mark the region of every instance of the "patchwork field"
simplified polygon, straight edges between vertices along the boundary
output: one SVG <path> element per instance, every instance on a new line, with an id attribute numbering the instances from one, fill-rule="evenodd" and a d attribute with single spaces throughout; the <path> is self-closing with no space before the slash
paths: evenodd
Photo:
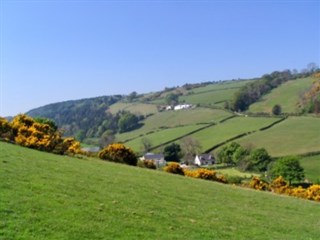
<path id="1" fill-rule="evenodd" d="M 308 152 L 320 151 L 320 118 L 312 117 L 289 117 L 289 118 L 271 128 L 266 131 L 258 132 L 243 138 L 237 141 L 241 144 L 249 144 L 255 147 L 263 147 L 273 156 L 280 156 L 309 153 Z"/>
<path id="2" fill-rule="evenodd" d="M 141 142 L 143 138 L 147 138 L 151 143 L 152 147 L 157 146 L 166 142 L 175 140 L 175 139 L 183 136 L 203 127 L 203 125 L 189 125 L 187 126 L 179 127 L 161 130 L 157 131 L 153 133 L 142 136 L 134 139 L 125 143 L 126 146 L 132 148 L 133 150 L 138 152 L 141 151 L 142 143 L 143 142 Z"/>
<path id="3" fill-rule="evenodd" d="M 0 238 L 8 240 L 23 239 L 157 239 L 295 239 L 320 239 L 319 224 L 320 204 L 315 202 L 246 189 L 212 182 L 171 175 L 166 173 L 110 163 L 94 159 L 80 159 L 44 153 L 0 142 Z"/>
<path id="4" fill-rule="evenodd" d="M 121 110 L 129 111 L 130 112 L 134 114 L 143 115 L 153 114 L 158 112 L 157 107 L 157 106 L 153 104 L 135 103 L 127 103 L 119 102 L 110 106 L 108 111 L 109 111 L 113 114 L 115 114 Z"/>
<path id="5" fill-rule="evenodd" d="M 305 78 L 301 79 L 293 80 L 287 82 L 276 88 L 266 95 L 259 101 L 251 105 L 249 109 L 250 112 L 266 112 L 271 113 L 272 107 L 277 104 L 280 104 L 283 112 L 287 113 L 291 113 L 298 112 L 297 104 L 299 100 L 300 95 L 309 88 L 314 80 L 313 78 Z"/>
<path id="6" fill-rule="evenodd" d="M 221 120 L 231 116 L 232 114 L 228 112 L 222 110 L 205 108 L 197 108 L 193 109 L 176 111 L 168 111 L 160 112 L 154 115 L 149 117 L 143 121 L 143 127 L 139 129 L 125 133 L 119 134 L 116 136 L 119 141 L 123 141 L 144 135 L 149 132 L 165 128 L 170 128 L 180 126 L 200 124 L 205 124 L 217 122 Z"/>
<path id="7" fill-rule="evenodd" d="M 218 144 L 238 135 L 249 132 L 259 130 L 260 128 L 268 126 L 274 122 L 279 120 L 279 118 L 262 118 L 240 117 L 236 117 L 224 122 L 193 134 L 190 136 L 196 139 L 200 142 L 204 151 L 212 147 L 217 144 Z"/>

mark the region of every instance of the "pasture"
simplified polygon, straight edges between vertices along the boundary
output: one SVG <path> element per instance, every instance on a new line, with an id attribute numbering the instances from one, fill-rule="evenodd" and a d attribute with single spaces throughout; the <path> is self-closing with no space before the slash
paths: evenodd
<path id="1" fill-rule="evenodd" d="M 209 149 L 215 145 L 223 142 L 231 138 L 241 134 L 249 132 L 256 131 L 263 127 L 267 126 L 280 119 L 277 118 L 267 118 L 239 117 L 235 117 L 225 122 L 215 125 L 211 127 L 198 132 L 191 135 L 194 139 L 196 139 L 201 143 L 203 151 Z"/>
<path id="2" fill-rule="evenodd" d="M 264 148 L 268 151 L 270 155 L 276 157 L 290 155 L 300 154 L 304 154 L 310 152 L 320 151 L 320 129 L 319 131 L 320 123 L 320 118 L 312 117 L 290 117 L 282 122 L 265 131 L 257 132 L 236 141 L 242 145 L 250 145 L 257 148 Z"/>
<path id="3" fill-rule="evenodd" d="M 154 114 L 158 112 L 157 107 L 156 105 L 152 104 L 147 104 L 135 102 L 133 103 L 129 103 L 119 102 L 110 106 L 108 111 L 109 111 L 113 114 L 115 114 L 120 111 L 122 110 L 131 112 L 131 113 L 139 115 L 143 115 L 145 116 L 150 114 Z"/>
<path id="4" fill-rule="evenodd" d="M 172 175 L 167 173 L 101 161 L 96 159 L 81 159 L 50 154 L 0 142 L 0 238 L 8 240 L 23 239 L 93 239 L 238 239 L 320 239 L 319 224 L 320 204 L 316 202 L 226 185 L 208 181 Z"/>
<path id="5" fill-rule="evenodd" d="M 119 141 L 123 141 L 144 135 L 151 131 L 155 131 L 160 129 L 171 128 L 182 126 L 200 124 L 207 124 L 217 122 L 228 117 L 232 115 L 231 113 L 222 110 L 205 108 L 194 108 L 196 109 L 191 109 L 176 111 L 168 111 L 160 112 L 156 114 L 149 117 L 143 121 L 143 127 L 139 128 L 139 129 L 124 133 L 120 134 L 116 136 Z"/>
<path id="6" fill-rule="evenodd" d="M 272 107 L 277 104 L 281 104 L 282 112 L 287 113 L 292 113 L 299 112 L 298 105 L 299 99 L 301 94 L 309 88 L 314 80 L 315 79 L 311 78 L 305 78 L 293 80 L 287 82 L 274 89 L 267 95 L 263 96 L 261 100 L 255 103 L 250 106 L 248 111 L 253 112 L 265 112 L 272 113 Z"/>

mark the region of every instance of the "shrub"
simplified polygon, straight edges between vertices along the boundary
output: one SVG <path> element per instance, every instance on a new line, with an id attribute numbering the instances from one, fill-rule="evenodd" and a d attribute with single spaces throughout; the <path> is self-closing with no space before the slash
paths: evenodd
<path id="1" fill-rule="evenodd" d="M 311 200 L 318 201 L 320 202 L 320 185 L 313 185 L 309 187 L 306 192 L 307 198 L 307 199 Z"/>
<path id="2" fill-rule="evenodd" d="M 143 168 L 156 169 L 156 166 L 153 160 L 138 160 L 137 165 L 139 167 Z"/>
<path id="3" fill-rule="evenodd" d="M 250 182 L 249 184 L 250 188 L 256 189 L 258 190 L 265 191 L 269 190 L 269 186 L 268 183 L 262 180 L 258 177 L 253 177 Z"/>
<path id="4" fill-rule="evenodd" d="M 280 176 L 278 177 L 272 181 L 271 185 L 270 186 L 272 191 L 277 193 L 286 194 L 290 194 L 290 189 L 288 184 L 282 176 Z"/>
<path id="5" fill-rule="evenodd" d="M 165 168 L 164 166 L 164 171 L 170 173 L 182 175 L 184 175 L 184 171 L 179 164 L 175 162 L 173 162 L 169 163 Z"/>
<path id="6" fill-rule="evenodd" d="M 245 179 L 239 176 L 226 176 L 226 181 L 230 184 L 241 184 L 243 179 Z"/>
<path id="7" fill-rule="evenodd" d="M 125 147 L 124 145 L 119 143 L 114 143 L 116 144 L 111 144 L 106 147 L 101 151 L 100 151 L 98 155 L 101 159 L 110 161 L 115 162 L 122 163 L 135 166 L 137 165 L 137 158 L 133 151 L 129 148 Z"/>

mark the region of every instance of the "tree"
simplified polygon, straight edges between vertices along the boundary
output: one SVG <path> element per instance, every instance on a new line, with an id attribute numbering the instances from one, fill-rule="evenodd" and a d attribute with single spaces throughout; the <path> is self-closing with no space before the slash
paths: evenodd
<path id="1" fill-rule="evenodd" d="M 291 182 L 295 180 L 300 181 L 304 179 L 304 170 L 301 166 L 299 162 L 299 159 L 295 156 L 287 156 L 289 157 L 284 157 L 279 159 L 271 165 L 269 172 L 270 177 L 273 179 L 278 178 L 276 177 L 282 176 L 291 186 Z"/>
<path id="2" fill-rule="evenodd" d="M 151 140 L 147 138 L 146 139 L 145 137 L 141 139 L 142 148 L 142 152 L 146 153 L 150 151 L 152 146 Z"/>
<path id="3" fill-rule="evenodd" d="M 178 103 L 179 99 L 179 95 L 174 93 L 169 93 L 168 96 L 167 94 L 165 99 L 167 104 L 170 105 L 174 105 Z"/>
<path id="4" fill-rule="evenodd" d="M 267 170 L 267 168 L 271 161 L 271 158 L 265 148 L 259 148 L 257 149 L 252 150 L 249 157 L 250 157 L 250 164 L 249 169 L 252 170 L 262 172 Z"/>
<path id="5" fill-rule="evenodd" d="M 137 92 L 134 91 L 132 92 L 127 96 L 127 100 L 130 102 L 132 102 L 136 97 L 137 99 Z"/>
<path id="6" fill-rule="evenodd" d="M 235 159 L 233 155 L 234 155 L 238 148 L 241 148 L 240 144 L 239 144 L 235 142 L 232 142 L 223 147 L 222 148 L 218 153 L 218 159 L 220 163 L 233 164 L 235 164 Z"/>
<path id="7" fill-rule="evenodd" d="M 281 105 L 277 104 L 273 106 L 272 110 L 272 114 L 276 115 L 280 115 L 282 112 L 282 110 Z"/>
<path id="8" fill-rule="evenodd" d="M 101 148 L 105 148 L 104 147 L 113 143 L 114 143 L 115 139 L 115 137 L 112 131 L 110 130 L 108 130 L 104 132 L 99 140 L 99 145 Z"/>
<path id="9" fill-rule="evenodd" d="M 101 151 L 100 151 L 98 155 L 101 159 L 119 163 L 122 163 L 130 165 L 136 166 L 137 162 L 137 158 L 133 151 L 129 148 L 125 147 L 123 144 L 117 143 L 113 143 L 115 144 L 111 144 L 106 147 Z"/>
<path id="10" fill-rule="evenodd" d="M 130 131 L 138 127 L 139 125 L 139 118 L 135 115 L 131 113 L 127 112 L 125 112 L 120 118 L 118 122 L 118 126 L 119 130 L 120 133 Z"/>
<path id="11" fill-rule="evenodd" d="M 173 143 L 169 145 L 167 145 L 164 149 L 164 157 L 166 161 L 172 161 L 179 162 L 181 157 L 182 157 L 181 148 L 179 144 Z"/>
<path id="12" fill-rule="evenodd" d="M 193 162 L 195 155 L 200 153 L 201 149 L 201 146 L 199 141 L 191 137 L 186 137 L 181 140 L 181 146 L 183 154 L 187 164 L 191 164 Z"/>

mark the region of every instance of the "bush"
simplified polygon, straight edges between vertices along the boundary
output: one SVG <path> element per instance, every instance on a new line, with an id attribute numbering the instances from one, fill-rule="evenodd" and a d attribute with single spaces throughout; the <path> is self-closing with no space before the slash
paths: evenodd
<path id="1" fill-rule="evenodd" d="M 268 183 L 262 180 L 258 177 L 253 177 L 250 182 L 249 184 L 250 188 L 256 189 L 258 190 L 265 191 L 269 190 L 269 186 Z"/>
<path id="2" fill-rule="evenodd" d="M 156 169 L 156 166 L 153 160 L 138 160 L 137 165 L 139 167 L 143 168 Z"/>
<path id="3" fill-rule="evenodd" d="M 137 165 L 137 158 L 133 151 L 129 148 L 125 147 L 123 144 L 117 143 L 115 144 L 111 144 L 106 147 L 101 151 L 100 151 L 98 155 L 101 159 L 119 163 L 122 163 L 135 166 Z"/>
<path id="4" fill-rule="evenodd" d="M 184 171 L 179 164 L 175 162 L 173 162 L 169 163 L 165 168 L 164 166 L 164 171 L 170 173 L 175 174 L 184 175 Z"/>
<path id="5" fill-rule="evenodd" d="M 245 179 L 239 176 L 226 176 L 226 181 L 230 184 L 241 184 L 243 179 Z"/>

